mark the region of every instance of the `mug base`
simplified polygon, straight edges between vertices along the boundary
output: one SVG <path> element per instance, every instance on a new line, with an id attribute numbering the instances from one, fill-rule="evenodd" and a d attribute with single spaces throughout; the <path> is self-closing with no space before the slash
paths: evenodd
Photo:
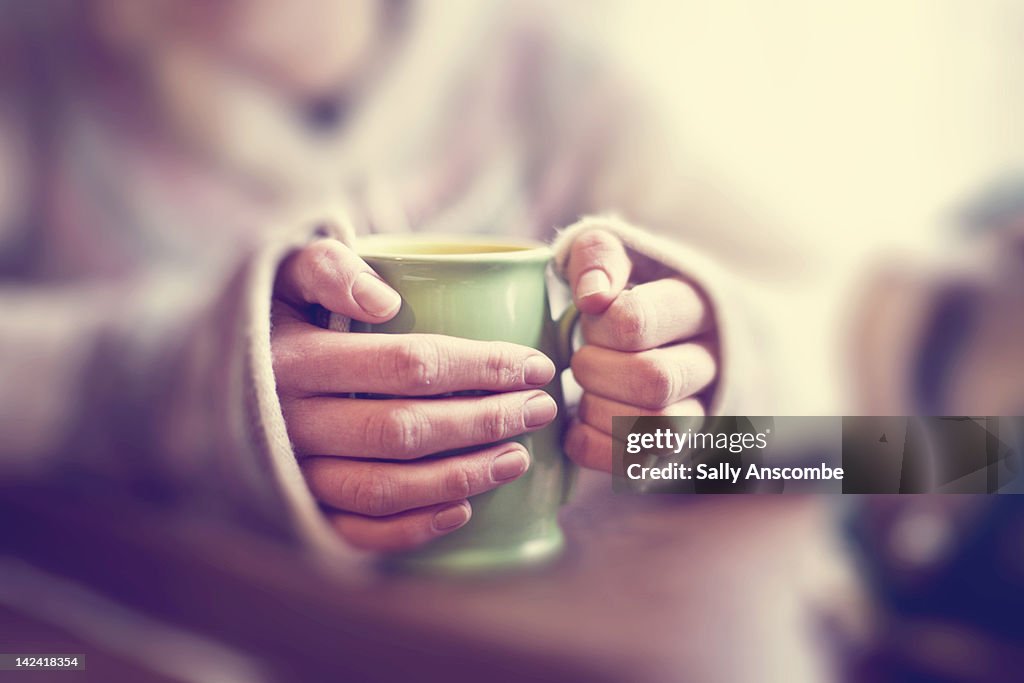
<path id="1" fill-rule="evenodd" d="M 425 550 L 393 556 L 384 560 L 383 565 L 386 569 L 406 573 L 458 576 L 491 573 L 534 567 L 555 560 L 565 548 L 565 536 L 556 525 L 552 531 L 543 536 L 531 539 L 518 545 L 502 548 L 477 548 L 447 549 L 442 552 L 431 552 L 429 547 Z"/>

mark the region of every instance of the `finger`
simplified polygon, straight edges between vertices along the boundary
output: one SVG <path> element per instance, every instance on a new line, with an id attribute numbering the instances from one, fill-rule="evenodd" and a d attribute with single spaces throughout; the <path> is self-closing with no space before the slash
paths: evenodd
<path id="1" fill-rule="evenodd" d="M 571 366 L 575 379 L 583 389 L 603 397 L 649 409 L 657 409 L 672 405 L 703 390 L 714 380 L 717 370 L 716 361 L 707 342 L 691 342 L 635 353 L 620 352 L 586 344 L 573 355 Z"/>
<path id="2" fill-rule="evenodd" d="M 318 500 L 337 509 L 375 517 L 384 516 L 445 502 L 456 502 L 518 479 L 529 467 L 529 456 L 525 448 L 517 443 L 504 443 L 470 454 L 399 463 L 358 460 L 328 457 L 314 457 L 301 460 L 302 472 L 311 491 Z"/>
<path id="3" fill-rule="evenodd" d="M 567 456 L 574 462 L 583 467 L 608 472 L 612 471 L 613 447 L 613 441 L 612 437 L 586 424 L 575 421 L 567 432 L 564 447 Z"/>
<path id="4" fill-rule="evenodd" d="M 580 234 L 572 244 L 566 270 L 576 306 L 582 313 L 595 315 L 602 313 L 628 283 L 631 274 L 632 264 L 620 240 L 612 234 L 602 230 L 592 230 Z"/>
<path id="5" fill-rule="evenodd" d="M 339 535 L 355 547 L 380 552 L 390 552 L 412 549 L 440 536 L 450 533 L 465 525 L 471 517 L 471 507 L 468 501 L 462 501 L 454 504 L 446 503 L 386 517 L 377 518 L 341 512 L 329 512 L 326 517 Z"/>
<path id="6" fill-rule="evenodd" d="M 705 411 L 702 401 L 692 397 L 659 409 L 649 409 L 605 398 L 586 391 L 582 396 L 578 407 L 577 416 L 580 421 L 596 429 L 609 435 L 613 435 L 613 425 L 612 418 L 616 416 L 634 417 L 639 416 L 665 416 L 704 417 Z"/>
<path id="7" fill-rule="evenodd" d="M 389 286 L 355 253 L 339 241 L 331 239 L 321 239 L 290 255 L 281 266 L 275 287 L 278 295 L 295 304 L 318 304 L 329 310 L 364 322 L 375 323 L 390 319 L 398 312 L 401 302 L 400 296 Z"/>
<path id="8" fill-rule="evenodd" d="M 279 391 L 292 395 L 363 392 L 407 396 L 435 395 L 466 390 L 506 391 L 540 387 L 550 382 L 555 375 L 555 366 L 546 356 L 532 348 L 504 342 L 485 342 L 438 335 L 418 334 L 345 334 L 317 328 L 311 325 L 293 325 L 276 331 L 272 349 L 274 371 Z"/>
<path id="9" fill-rule="evenodd" d="M 404 399 L 376 400 L 317 397 L 286 402 L 283 406 L 290 436 L 297 453 L 302 454 L 407 460 L 449 450 L 498 442 L 547 425 L 554 419 L 558 409 L 552 398 L 542 390 L 481 396 L 426 400 Z"/>
<path id="10" fill-rule="evenodd" d="M 690 338 L 711 328 L 711 315 L 705 300 L 692 285 L 677 279 L 661 279 L 621 292 L 600 316 L 585 315 L 582 319 L 582 331 L 587 343 L 622 351 L 640 351 L 652 349 L 674 342 Z"/>

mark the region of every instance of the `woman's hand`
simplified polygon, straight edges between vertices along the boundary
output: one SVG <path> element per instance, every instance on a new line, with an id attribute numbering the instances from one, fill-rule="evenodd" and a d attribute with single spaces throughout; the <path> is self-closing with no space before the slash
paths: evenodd
<path id="1" fill-rule="evenodd" d="M 581 466 L 610 471 L 612 464 L 612 417 L 638 415 L 704 415 L 707 405 L 702 393 L 714 383 L 717 375 L 717 353 L 714 323 L 707 302 L 694 286 L 678 278 L 647 279 L 644 264 L 633 264 L 619 239 L 606 231 L 595 230 L 582 233 L 572 245 L 566 271 L 576 305 L 582 314 L 581 323 L 585 345 L 573 355 L 572 372 L 584 391 L 575 421 L 566 435 L 566 453 Z M 639 283 L 627 289 L 629 282 Z"/>
<path id="2" fill-rule="evenodd" d="M 553 379 L 555 367 L 547 357 L 532 348 L 501 342 L 481 342 L 437 335 L 352 334 L 322 329 L 311 322 L 315 305 L 366 323 L 389 321 L 400 309 L 400 296 L 380 279 L 363 260 L 338 241 L 325 238 L 289 256 L 279 269 L 273 306 L 272 351 L 277 388 L 287 428 L 308 485 L 338 533 L 356 547 L 388 552 L 414 547 L 465 525 L 472 512 L 468 498 L 519 478 L 528 468 L 531 457 L 520 444 L 506 443 L 439 458 L 423 458 L 444 451 L 490 444 L 548 425 L 556 416 L 557 405 L 541 388 Z M 487 396 L 427 398 L 465 390 L 496 392 Z M 399 396 L 389 400 L 354 398 L 357 393 Z"/>

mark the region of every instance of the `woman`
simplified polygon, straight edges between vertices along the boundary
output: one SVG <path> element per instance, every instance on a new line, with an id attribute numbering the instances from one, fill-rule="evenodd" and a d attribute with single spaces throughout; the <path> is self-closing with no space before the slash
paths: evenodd
<path id="1" fill-rule="evenodd" d="M 356 547 L 382 551 L 413 547 L 463 526 L 472 512 L 467 497 L 515 479 L 529 466 L 529 453 L 481 447 L 480 429 L 460 434 L 456 445 L 432 435 L 402 455 L 403 442 L 372 440 L 361 424 L 394 423 L 391 403 L 337 398 L 344 391 L 374 392 L 382 372 L 364 360 L 371 354 L 400 368 L 390 392 L 417 395 L 412 376 L 431 362 L 462 370 L 459 388 L 500 391 L 458 406 L 458 425 L 493 424 L 497 414 L 512 415 L 500 437 L 536 428 L 554 419 L 554 405 L 537 392 L 555 370 L 532 350 L 434 339 L 426 346 L 405 338 L 371 351 L 351 336 L 319 329 L 311 312 L 318 306 L 374 323 L 394 315 L 399 300 L 348 247 L 355 233 L 405 230 L 510 233 L 555 240 L 558 268 L 583 313 L 586 344 L 575 356 L 573 376 L 583 389 L 579 413 L 564 444 L 570 457 L 588 467 L 610 470 L 611 415 L 650 412 L 690 415 L 710 412 L 772 414 L 772 393 L 763 357 L 773 357 L 769 331 L 751 333 L 734 283 L 713 259 L 786 267 L 768 233 L 741 234 L 746 221 L 723 210 L 712 185 L 679 157 L 627 91 L 554 16 L 469 2 L 427 8 L 398 0 L 288 3 L 254 0 L 206 2 L 96 0 L 82 3 L 51 1 L 4 6 L 3 172 L 18 185 L 2 201 L 3 301 L 3 453 L 7 477 L 77 473 L 161 500 L 218 510 L 319 547 L 334 547 L 338 534 Z M 478 447 L 468 455 L 432 461 L 379 462 L 444 450 L 441 445 Z M 488 387 L 477 369 L 491 363 L 516 380 Z"/>

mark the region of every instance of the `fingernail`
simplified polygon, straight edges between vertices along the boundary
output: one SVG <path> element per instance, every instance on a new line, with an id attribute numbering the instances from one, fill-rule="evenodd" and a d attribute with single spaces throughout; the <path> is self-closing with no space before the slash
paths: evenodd
<path id="1" fill-rule="evenodd" d="M 527 428 L 533 428 L 542 426 L 552 421 L 557 413 L 557 407 L 553 399 L 547 393 L 541 393 L 529 399 L 524 405 L 523 411 L 524 423 Z"/>
<path id="2" fill-rule="evenodd" d="M 608 292 L 612 286 L 606 273 L 598 267 L 584 272 L 579 279 L 577 285 L 577 297 L 581 299 L 597 294 Z"/>
<path id="3" fill-rule="evenodd" d="M 524 380 L 526 384 L 541 385 L 547 384 L 553 378 L 555 371 L 554 364 L 546 356 L 540 355 L 535 355 L 528 358 L 524 365 Z"/>
<path id="4" fill-rule="evenodd" d="M 512 479 L 517 477 L 527 470 L 528 463 L 528 459 L 525 452 L 520 449 L 515 449 L 501 454 L 495 458 L 492 463 L 491 472 L 492 479 L 496 481 L 503 481 Z"/>
<path id="5" fill-rule="evenodd" d="M 399 295 L 385 283 L 369 273 L 364 272 L 358 275 L 352 287 L 352 295 L 358 305 L 366 312 L 375 316 L 383 316 L 393 312 L 402 303 Z"/>
<path id="6" fill-rule="evenodd" d="M 436 531 L 445 531 L 454 529 L 462 526 L 470 519 L 470 509 L 468 505 L 464 503 L 450 506 L 437 512 L 433 518 L 433 526 Z"/>

